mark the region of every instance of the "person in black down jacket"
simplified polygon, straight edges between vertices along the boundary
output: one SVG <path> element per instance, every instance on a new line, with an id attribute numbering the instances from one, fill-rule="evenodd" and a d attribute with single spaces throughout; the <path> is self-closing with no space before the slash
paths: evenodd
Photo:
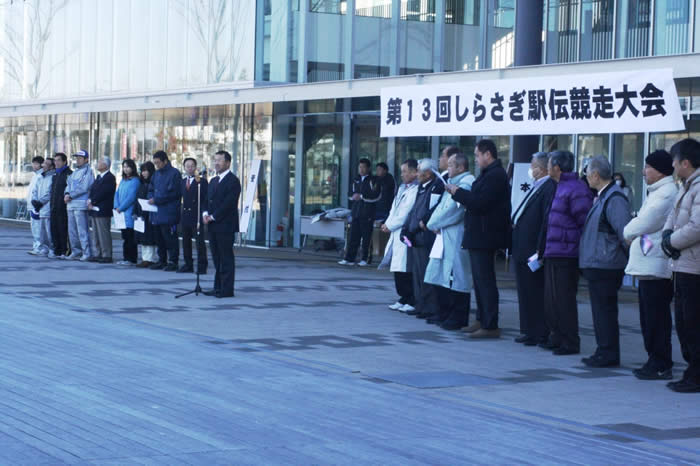
<path id="1" fill-rule="evenodd" d="M 155 171 L 155 166 L 150 160 L 140 165 L 140 185 L 134 210 L 135 220 L 140 220 L 144 222 L 144 232 L 136 231 L 136 222 L 135 225 L 135 236 L 137 243 L 141 245 L 141 251 L 142 261 L 136 266 L 142 268 L 147 268 L 157 262 L 156 255 L 156 246 L 154 228 L 150 221 L 150 212 L 144 211 L 138 201 L 140 199 L 147 200 L 150 182 Z"/>
<path id="2" fill-rule="evenodd" d="M 454 185 L 449 185 L 445 188 L 453 197 L 455 201 L 465 206 L 467 210 L 462 247 L 469 250 L 477 305 L 477 321 L 465 330 L 474 338 L 500 338 L 500 331 L 498 325 L 498 306 L 499 296 L 495 273 L 495 254 L 498 249 L 508 248 L 511 237 L 510 222 L 510 188 L 506 172 L 497 156 L 497 149 L 492 140 L 483 139 L 476 144 L 475 152 L 476 162 L 482 171 L 473 184 L 471 191 L 458 188 Z"/>

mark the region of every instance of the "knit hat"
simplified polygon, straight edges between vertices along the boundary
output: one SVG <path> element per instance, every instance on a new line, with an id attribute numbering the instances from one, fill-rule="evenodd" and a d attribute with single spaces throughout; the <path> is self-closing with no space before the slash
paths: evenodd
<path id="1" fill-rule="evenodd" d="M 667 151 L 663 150 L 657 150 L 648 155 L 645 160 L 646 163 L 664 175 L 669 176 L 673 174 L 674 170 L 672 164 L 672 157 Z"/>

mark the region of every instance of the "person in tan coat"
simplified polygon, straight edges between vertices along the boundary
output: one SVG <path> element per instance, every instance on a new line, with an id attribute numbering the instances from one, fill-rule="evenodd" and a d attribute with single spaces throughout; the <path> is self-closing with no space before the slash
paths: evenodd
<path id="1" fill-rule="evenodd" d="M 668 387 L 676 392 L 691 393 L 700 392 L 700 143 L 693 139 L 685 139 L 673 145 L 670 151 L 673 158 L 674 174 L 683 182 L 664 227 L 662 245 L 665 253 L 672 259 L 671 268 L 674 274 L 676 328 L 683 356 L 689 365 L 680 381 L 669 382 Z"/>

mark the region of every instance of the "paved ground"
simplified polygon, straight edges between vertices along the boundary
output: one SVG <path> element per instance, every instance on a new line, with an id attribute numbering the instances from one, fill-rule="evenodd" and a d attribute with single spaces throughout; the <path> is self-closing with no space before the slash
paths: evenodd
<path id="1" fill-rule="evenodd" d="M 237 297 L 231 301 L 192 295 L 176 301 L 172 295 L 192 287 L 192 276 L 112 266 L 54 261 L 28 256 L 28 229 L 0 226 L 0 464 L 468 464 L 694 464 L 700 462 L 700 395 L 674 394 L 660 382 L 638 382 L 629 371 L 645 361 L 633 292 L 623 292 L 623 368 L 592 370 L 583 367 L 578 356 L 555 357 L 544 351 L 515 344 L 517 309 L 512 283 L 503 275 L 501 298 L 505 337 L 499 341 L 469 341 L 461 334 L 442 330 L 388 309 L 394 284 L 389 273 L 335 266 L 329 259 L 289 253 L 246 250 L 237 252 Z M 583 353 L 592 352 L 593 344 L 589 306 L 580 303 Z M 676 376 L 684 367 L 676 353 Z M 207 289 L 213 278 L 210 274 L 204 279 Z"/>

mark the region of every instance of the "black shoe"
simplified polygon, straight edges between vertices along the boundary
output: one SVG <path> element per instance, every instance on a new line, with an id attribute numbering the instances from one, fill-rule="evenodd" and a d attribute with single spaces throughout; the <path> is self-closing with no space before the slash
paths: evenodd
<path id="1" fill-rule="evenodd" d="M 621 361 L 617 360 L 608 360 L 596 355 L 592 355 L 594 356 L 580 359 L 584 364 L 589 367 L 601 368 L 612 367 L 619 367 Z"/>
<path id="2" fill-rule="evenodd" d="M 431 324 L 442 325 L 444 322 L 445 321 L 436 317 L 434 318 L 429 318 L 425 321 L 429 324 Z"/>
<path id="3" fill-rule="evenodd" d="M 203 291 L 202 294 L 206 296 L 215 296 L 219 294 L 220 294 L 217 290 L 211 289 L 212 290 Z"/>
<path id="4" fill-rule="evenodd" d="M 214 296 L 216 296 L 216 298 L 230 298 L 234 297 L 234 295 L 233 293 L 221 294 L 223 293 L 218 293 Z"/>
<path id="5" fill-rule="evenodd" d="M 458 330 L 467 325 L 460 321 L 454 320 L 446 320 L 439 326 L 442 328 L 446 330 Z"/>
<path id="6" fill-rule="evenodd" d="M 421 311 L 415 309 L 412 311 L 408 311 L 404 314 L 411 316 L 417 316 L 421 314 Z"/>
<path id="7" fill-rule="evenodd" d="M 660 371 L 656 370 L 645 365 L 643 367 L 633 370 L 633 374 L 640 380 L 671 380 L 673 376 L 672 375 L 672 370 L 668 369 Z"/>
<path id="8" fill-rule="evenodd" d="M 522 342 L 524 346 L 534 346 L 538 345 L 538 344 L 537 340 L 529 338 L 529 339 L 526 340 Z"/>
<path id="9" fill-rule="evenodd" d="M 165 268 L 166 266 L 166 264 L 164 263 L 158 262 L 156 263 L 155 263 L 148 268 L 151 270 L 161 270 Z"/>
<path id="10" fill-rule="evenodd" d="M 103 263 L 105 264 L 110 263 L 114 262 L 113 261 L 112 257 L 108 257 L 104 258 L 101 258 L 99 259 L 99 263 Z"/>
<path id="11" fill-rule="evenodd" d="M 95 263 L 99 263 L 103 260 L 102 259 L 101 257 L 93 256 L 88 259 L 87 258 L 87 262 Z"/>
<path id="12" fill-rule="evenodd" d="M 514 341 L 517 343 L 524 343 L 529 340 L 530 340 L 530 337 L 524 334 L 522 334 L 515 338 Z"/>
<path id="13" fill-rule="evenodd" d="M 696 383 L 686 379 L 683 379 L 677 382 L 669 383 L 667 386 L 673 391 L 680 393 L 700 393 L 700 383 Z"/>
<path id="14" fill-rule="evenodd" d="M 178 273 L 190 273 L 194 270 L 192 265 L 184 265 L 178 269 L 177 272 Z"/>
<path id="15" fill-rule="evenodd" d="M 561 347 L 561 346 L 553 349 L 552 352 L 553 355 L 570 355 L 579 354 L 581 350 L 571 348 Z"/>
<path id="16" fill-rule="evenodd" d="M 559 348 L 560 345 L 554 344 L 551 340 L 547 340 L 547 341 L 539 343 L 537 346 L 544 349 L 549 350 L 553 350 Z"/>
<path id="17" fill-rule="evenodd" d="M 169 264 L 163 268 L 163 271 L 177 271 L 178 268 L 176 263 L 171 263 Z"/>

